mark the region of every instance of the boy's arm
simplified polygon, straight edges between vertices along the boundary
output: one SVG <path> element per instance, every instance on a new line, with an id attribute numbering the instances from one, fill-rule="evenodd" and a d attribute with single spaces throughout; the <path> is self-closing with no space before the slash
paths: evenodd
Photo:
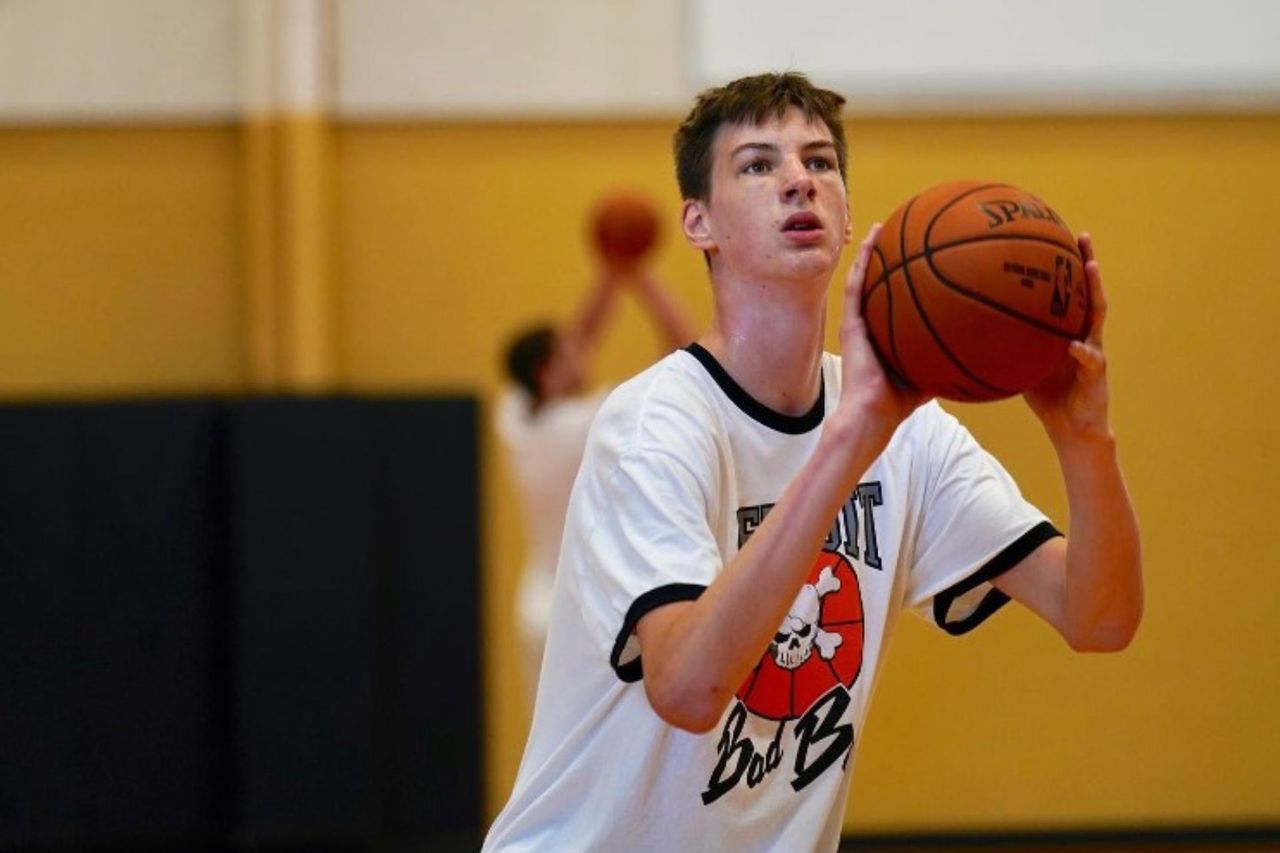
<path id="1" fill-rule="evenodd" d="M 646 614 L 636 626 L 644 662 L 644 681 L 649 701 L 659 716 L 671 724 L 694 732 L 706 732 L 716 724 L 734 693 L 759 658 L 806 579 L 814 558 L 840 507 L 903 420 L 924 400 L 891 385 L 870 348 L 860 312 L 860 292 L 869 252 L 878 230 L 873 226 L 847 279 L 841 340 L 843 352 L 843 391 L 836 409 L 829 414 L 813 456 L 790 483 L 759 528 L 697 600 L 664 605 Z"/>
<path id="2" fill-rule="evenodd" d="M 1128 646 L 1141 622 L 1144 600 L 1140 538 L 1136 515 L 1122 476 L 1108 415 L 1109 393 L 1101 336 L 1107 308 L 1090 236 L 1084 233 L 1079 240 L 1090 290 L 1093 320 L 1087 340 L 1071 344 L 1071 360 L 1060 372 L 1024 396 L 1042 422 L 1056 452 L 1064 478 L 1070 514 L 1069 538 L 1049 541 L 992 583 L 1011 597 L 1023 603 L 1055 627 L 1072 648 L 1083 651 L 1114 651 Z"/>

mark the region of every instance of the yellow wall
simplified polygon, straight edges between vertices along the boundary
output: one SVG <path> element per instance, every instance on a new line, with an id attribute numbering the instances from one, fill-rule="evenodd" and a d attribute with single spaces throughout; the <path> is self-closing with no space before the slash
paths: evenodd
<path id="1" fill-rule="evenodd" d="M 240 374 L 238 269 L 240 244 L 237 175 L 239 148 L 233 128 L 157 128 L 7 129 L 0 131 L 0 366 L 0 396 L 15 397 L 80 394 L 226 391 L 237 388 Z"/>
<path id="2" fill-rule="evenodd" d="M 860 747 L 849 827 L 865 830 L 1280 822 L 1280 620 L 1273 615 L 1280 579 L 1266 534 L 1276 509 L 1279 361 L 1270 348 L 1280 299 L 1270 252 L 1280 214 L 1280 117 L 1147 119 L 879 120 L 851 124 L 853 215 L 860 230 L 922 186 L 955 176 L 997 177 L 1039 192 L 1074 226 L 1094 231 L 1112 305 L 1108 342 L 1122 454 L 1143 523 L 1148 571 L 1148 616 L 1135 646 L 1121 657 L 1074 657 L 1035 619 L 1010 608 L 973 636 L 954 641 L 908 618 L 897 635 Z M 342 388 L 366 390 L 474 389 L 489 398 L 500 382 L 494 353 L 505 331 L 535 315 L 564 315 L 589 274 L 582 214 L 599 192 L 620 184 L 648 191 L 674 215 L 677 201 L 667 151 L 671 121 L 609 124 L 341 126 L 334 131 L 338 367 Z M 239 150 L 235 129 L 67 130 L 0 131 L 0 394 L 7 396 L 244 388 L 240 286 Z M 486 433 L 485 602 L 487 793 L 490 812 L 502 804 L 518 760 L 526 721 L 516 673 L 510 592 L 521 556 L 514 500 Z M 961 415 L 1013 471 L 1031 497 L 1066 524 L 1053 459 L 1030 416 L 1013 402 L 962 409 Z M 656 342 L 629 303 L 602 355 L 598 377 L 620 379 L 652 358 Z M 668 231 L 656 264 L 700 323 L 710 315 L 701 261 Z"/>

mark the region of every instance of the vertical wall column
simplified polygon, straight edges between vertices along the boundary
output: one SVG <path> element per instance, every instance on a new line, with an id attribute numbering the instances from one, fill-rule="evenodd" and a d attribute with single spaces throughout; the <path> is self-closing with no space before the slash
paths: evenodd
<path id="1" fill-rule="evenodd" d="M 336 386 L 336 298 L 332 249 L 333 207 L 330 113 L 334 83 L 334 11 L 331 0 L 243 0 L 239 6 L 242 50 L 244 246 L 245 369 L 248 388 L 259 393 L 324 393 Z"/>

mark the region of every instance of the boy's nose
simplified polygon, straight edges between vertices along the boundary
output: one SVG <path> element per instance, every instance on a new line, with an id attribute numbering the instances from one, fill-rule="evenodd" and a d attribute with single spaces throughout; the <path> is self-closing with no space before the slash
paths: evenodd
<path id="1" fill-rule="evenodd" d="M 815 188 L 812 176 L 802 163 L 788 167 L 784 175 L 784 195 L 790 202 L 802 197 L 810 199 L 814 197 Z"/>

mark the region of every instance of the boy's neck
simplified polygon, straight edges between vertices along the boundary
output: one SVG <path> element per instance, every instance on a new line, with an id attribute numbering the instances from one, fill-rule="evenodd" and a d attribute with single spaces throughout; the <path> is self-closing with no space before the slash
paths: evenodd
<path id="1" fill-rule="evenodd" d="M 715 316 L 711 326 L 699 342 L 717 359 L 733 379 L 757 401 L 782 414 L 795 416 L 809 412 L 818 397 L 821 379 L 821 360 L 825 330 L 825 286 L 814 284 L 802 286 L 791 284 L 716 289 Z"/>

